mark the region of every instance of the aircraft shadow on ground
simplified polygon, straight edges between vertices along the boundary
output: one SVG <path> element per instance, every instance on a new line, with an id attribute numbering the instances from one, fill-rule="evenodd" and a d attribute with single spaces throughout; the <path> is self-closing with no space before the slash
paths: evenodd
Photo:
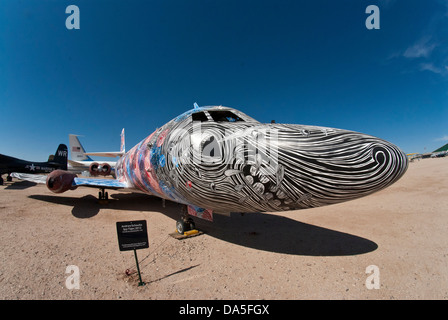
<path id="1" fill-rule="evenodd" d="M 21 190 L 29 188 L 37 185 L 38 184 L 33 182 L 27 181 L 15 181 L 13 182 L 6 182 L 5 185 L 8 184 L 5 188 L 5 189 L 12 190 Z"/>
<path id="2" fill-rule="evenodd" d="M 376 250 L 379 246 L 374 242 L 361 237 L 297 221 L 289 218 L 267 213 L 250 213 L 242 215 L 238 213 L 233 213 L 229 216 L 214 215 L 214 223 L 194 218 L 197 228 L 209 235 L 227 242 L 259 250 L 295 255 L 316 256 L 340 256 L 364 254 Z M 181 205 L 166 200 L 166 206 L 162 207 L 162 201 L 158 198 L 136 193 L 120 193 L 111 195 L 107 204 L 100 204 L 95 196 L 89 195 L 80 198 L 54 195 L 31 195 L 29 198 L 73 207 L 72 214 L 78 218 L 88 218 L 96 216 L 102 208 L 126 211 L 132 210 L 137 211 L 154 211 L 159 212 L 173 219 L 173 229 L 174 221 L 179 219 L 181 211 Z"/>
<path id="3" fill-rule="evenodd" d="M 160 212 L 164 209 L 170 210 L 172 206 L 164 208 L 162 206 L 162 202 L 159 198 L 137 193 L 122 193 L 111 195 L 107 203 L 100 203 L 97 197 L 91 194 L 80 197 L 74 197 L 58 195 L 29 195 L 30 198 L 42 201 L 73 207 L 72 211 L 72 215 L 79 219 L 90 218 L 98 214 L 101 209 L 108 209 L 126 211 L 155 211 Z"/>

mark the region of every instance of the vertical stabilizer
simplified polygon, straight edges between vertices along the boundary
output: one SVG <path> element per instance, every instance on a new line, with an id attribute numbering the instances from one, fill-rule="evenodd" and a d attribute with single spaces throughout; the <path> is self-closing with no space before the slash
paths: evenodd
<path id="1" fill-rule="evenodd" d="M 60 169 L 65 170 L 67 170 L 67 165 L 68 153 L 67 146 L 64 144 L 60 144 L 57 149 L 52 162 L 55 163 L 59 164 L 61 165 Z"/>
<path id="2" fill-rule="evenodd" d="M 85 155 L 85 151 L 78 138 L 77 135 L 71 134 L 69 134 L 69 143 L 71 155 L 71 160 L 78 161 L 93 161 L 89 156 Z"/>
<path id="3" fill-rule="evenodd" d="M 121 134 L 121 138 L 120 153 L 121 151 L 124 155 L 125 151 L 125 130 L 123 127 Z"/>

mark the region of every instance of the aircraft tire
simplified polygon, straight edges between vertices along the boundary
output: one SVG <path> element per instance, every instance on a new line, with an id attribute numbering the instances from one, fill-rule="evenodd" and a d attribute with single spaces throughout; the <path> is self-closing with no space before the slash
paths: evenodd
<path id="1" fill-rule="evenodd" d="M 188 225 L 189 230 L 194 230 L 195 228 L 195 224 L 193 220 L 194 219 L 189 218 L 187 222 L 187 227 Z"/>
<path id="2" fill-rule="evenodd" d="M 181 220 L 180 220 L 176 222 L 176 231 L 180 234 L 184 234 L 185 230 L 185 222 Z"/>
<path id="3" fill-rule="evenodd" d="M 98 195 L 98 199 L 101 200 L 108 200 L 108 192 L 104 192 L 104 189 L 103 191 L 99 191 Z"/>

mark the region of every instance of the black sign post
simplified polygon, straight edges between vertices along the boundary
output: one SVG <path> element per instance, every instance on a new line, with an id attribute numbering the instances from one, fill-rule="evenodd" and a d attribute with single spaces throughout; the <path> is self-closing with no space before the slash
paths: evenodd
<path id="1" fill-rule="evenodd" d="M 142 282 L 136 250 L 141 249 L 148 248 L 149 246 L 147 232 L 147 227 L 146 220 L 140 220 L 138 221 L 134 221 L 118 222 L 116 223 L 118 239 L 120 251 L 126 251 L 133 250 L 135 258 L 137 269 L 139 277 L 139 287 L 146 284 Z"/>

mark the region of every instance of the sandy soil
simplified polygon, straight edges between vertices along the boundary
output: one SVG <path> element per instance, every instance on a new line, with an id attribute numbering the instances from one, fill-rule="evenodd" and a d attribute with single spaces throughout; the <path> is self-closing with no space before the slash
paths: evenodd
<path id="1" fill-rule="evenodd" d="M 215 216 L 215 223 L 197 220 L 197 225 L 206 234 L 183 240 L 177 240 L 169 236 L 174 230 L 181 207 L 168 201 L 164 209 L 160 199 L 138 194 L 110 191 L 109 204 L 98 204 L 96 189 L 81 188 L 58 195 L 52 193 L 44 186 L 15 180 L 0 187 L 0 299 L 288 299 L 448 299 L 448 158 L 422 160 L 411 164 L 405 176 L 393 186 L 365 198 L 337 205 L 314 209 L 277 213 Z M 138 251 L 144 286 L 139 287 L 137 274 L 126 275 L 126 269 L 136 269 L 133 251 L 120 252 L 118 246 L 116 221 L 147 220 L 150 247 Z M 65 272 L 68 265 L 78 266 L 80 273 L 80 289 L 67 289 L 66 280 L 71 274 Z M 368 289 L 365 281 L 375 273 L 365 271 L 371 265 L 377 266 L 379 289 Z"/>

